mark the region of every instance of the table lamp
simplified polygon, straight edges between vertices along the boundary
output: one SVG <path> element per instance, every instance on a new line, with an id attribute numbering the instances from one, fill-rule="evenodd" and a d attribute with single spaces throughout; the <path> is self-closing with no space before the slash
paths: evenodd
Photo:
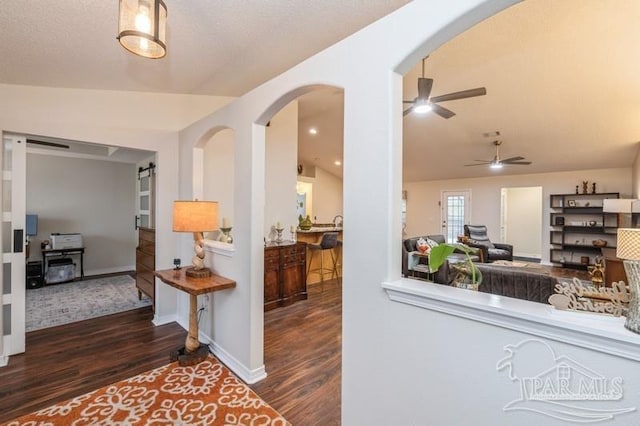
<path id="1" fill-rule="evenodd" d="M 174 201 L 173 216 L 173 232 L 192 232 L 194 237 L 194 247 L 195 255 L 192 260 L 193 267 L 187 268 L 185 272 L 187 276 L 195 278 L 203 278 L 211 276 L 211 269 L 204 267 L 204 260 L 205 254 L 203 246 L 204 243 L 203 232 L 217 230 L 218 203 L 214 201 L 199 201 Z"/>
<path id="2" fill-rule="evenodd" d="M 617 235 L 617 248 L 616 255 L 623 260 L 624 267 L 626 272 L 631 294 L 625 325 L 626 328 L 636 333 L 640 333 L 640 257 L 640 228 L 619 228 Z"/>

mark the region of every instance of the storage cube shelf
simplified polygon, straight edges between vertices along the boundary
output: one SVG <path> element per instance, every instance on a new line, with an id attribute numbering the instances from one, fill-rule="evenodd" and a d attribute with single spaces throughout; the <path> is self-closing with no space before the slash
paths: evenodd
<path id="1" fill-rule="evenodd" d="M 567 267 L 577 267 L 584 268 L 595 263 L 595 258 L 602 255 L 601 248 L 593 245 L 595 240 L 603 240 L 607 243 L 606 247 L 615 248 L 618 223 L 618 214 L 603 212 L 603 199 L 621 198 L 619 193 L 598 193 L 594 194 L 550 194 L 550 230 L 550 262 Z"/>

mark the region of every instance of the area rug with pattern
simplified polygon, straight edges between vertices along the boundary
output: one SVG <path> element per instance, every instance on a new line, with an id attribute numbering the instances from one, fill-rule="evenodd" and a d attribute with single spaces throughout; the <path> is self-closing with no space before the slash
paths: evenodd
<path id="1" fill-rule="evenodd" d="M 38 411 L 8 422 L 6 426 L 65 425 L 230 425 L 279 426 L 290 425 L 282 416 L 237 378 L 213 356 L 209 356 L 206 360 L 194 366 L 180 366 L 175 362 Z"/>
<path id="2" fill-rule="evenodd" d="M 36 289 L 26 290 L 26 322 L 25 326 L 27 332 L 125 311 L 148 306 L 152 303 L 149 298 L 145 296 L 139 301 L 135 280 L 129 275 L 119 275 L 51 285 Z"/>

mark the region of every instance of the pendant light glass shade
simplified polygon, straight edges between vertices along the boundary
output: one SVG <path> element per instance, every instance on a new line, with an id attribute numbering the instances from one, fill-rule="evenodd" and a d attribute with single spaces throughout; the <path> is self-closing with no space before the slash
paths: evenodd
<path id="1" fill-rule="evenodd" d="M 133 53 L 148 58 L 157 59 L 166 56 L 166 29 L 167 9 L 165 3 L 161 0 L 119 0 L 119 23 L 118 40 L 123 47 Z"/>

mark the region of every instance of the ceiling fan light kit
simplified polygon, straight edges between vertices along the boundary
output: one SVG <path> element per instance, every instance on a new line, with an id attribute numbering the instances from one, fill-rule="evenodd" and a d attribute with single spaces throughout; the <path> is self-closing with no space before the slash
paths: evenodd
<path id="1" fill-rule="evenodd" d="M 157 59 L 164 57 L 166 54 L 166 30 L 167 8 L 163 0 L 119 0 L 119 28 L 117 38 L 122 46 L 129 51 L 135 54 L 146 58 Z"/>
<path id="2" fill-rule="evenodd" d="M 486 95 L 486 88 L 483 87 L 456 92 L 451 93 L 434 97 L 430 97 L 433 84 L 433 79 L 424 77 L 424 68 L 426 57 L 422 59 L 422 77 L 418 77 L 418 96 L 412 100 L 403 100 L 403 103 L 411 104 L 409 108 L 403 111 L 403 117 L 412 112 L 419 113 L 425 113 L 432 111 L 443 118 L 448 119 L 456 115 L 454 112 L 437 104 L 437 103 L 442 102 L 467 98 Z"/>

